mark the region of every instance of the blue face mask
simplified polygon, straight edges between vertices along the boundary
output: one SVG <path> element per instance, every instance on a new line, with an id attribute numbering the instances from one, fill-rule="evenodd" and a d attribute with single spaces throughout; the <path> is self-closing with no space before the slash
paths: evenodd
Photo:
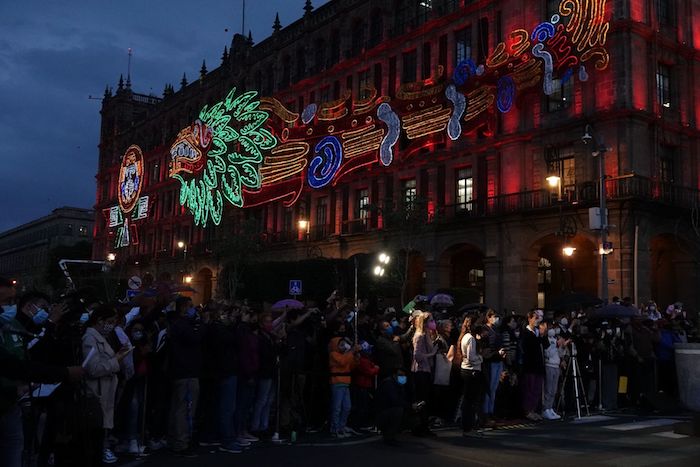
<path id="1" fill-rule="evenodd" d="M 393 319 L 390 324 L 392 328 L 398 328 L 399 326 L 399 322 L 395 319 Z"/>
<path id="2" fill-rule="evenodd" d="M 17 309 L 16 305 L 3 305 L 2 308 L 3 311 L 0 315 L 0 321 L 4 322 L 8 322 L 14 319 L 15 319 L 17 313 Z"/>
<path id="3" fill-rule="evenodd" d="M 83 312 L 85 313 L 82 313 L 79 320 L 81 324 L 85 324 L 88 320 L 90 316 L 88 312 Z"/>
<path id="4" fill-rule="evenodd" d="M 186 311 L 186 317 L 190 319 L 192 319 L 196 317 L 196 309 L 193 307 Z"/>
<path id="5" fill-rule="evenodd" d="M 403 375 L 399 375 L 398 377 L 397 375 L 397 383 L 400 385 L 405 385 L 407 381 L 407 376 Z"/>
<path id="6" fill-rule="evenodd" d="M 50 315 L 45 310 L 41 308 L 37 310 L 32 319 L 35 324 L 40 325 L 44 324 Z"/>
<path id="7" fill-rule="evenodd" d="M 390 337 L 393 336 L 394 332 L 394 329 L 392 327 L 388 327 L 384 329 L 384 333 L 388 336 Z"/>

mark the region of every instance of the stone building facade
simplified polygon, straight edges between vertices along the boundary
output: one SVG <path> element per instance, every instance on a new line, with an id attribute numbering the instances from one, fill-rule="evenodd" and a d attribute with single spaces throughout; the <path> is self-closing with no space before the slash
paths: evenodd
<path id="1" fill-rule="evenodd" d="M 203 229 L 195 225 L 191 214 L 179 204 L 179 184 L 169 178 L 170 146 L 180 130 L 195 121 L 201 107 L 221 100 L 232 87 L 273 97 L 289 111 L 300 113 L 311 104 L 343 100 L 361 101 L 372 88 L 391 102 L 407 84 L 455 76 L 455 68 L 467 58 L 478 65 L 492 60 L 500 43 L 512 46 L 512 30 L 533 28 L 583 3 L 576 0 L 449 0 L 413 1 L 333 0 L 315 10 L 308 1 L 302 18 L 285 28 L 276 19 L 271 36 L 255 45 L 250 37 L 235 35 L 218 68 L 208 71 L 204 63 L 199 78 L 189 83 L 184 75 L 179 89 L 167 84 L 162 97 L 140 95 L 120 80 L 116 93 L 106 90 L 102 110 L 94 256 L 100 259 L 113 249 L 114 230 L 102 212 L 115 205 L 121 157 L 128 146 L 137 144 L 144 149 L 144 191 L 150 199 L 149 219 L 135 227 L 140 241 L 118 251 L 118 258 L 136 273 L 178 277 L 191 274 L 206 299 L 213 293 L 223 261 L 215 246 L 233 235 L 242 219 L 254 219 L 266 245 L 257 256 L 258 261 L 299 261 L 312 257 L 349 259 L 357 255 L 371 255 L 385 248 L 402 249 L 397 235 L 387 228 L 381 206 L 419 197 L 427 201 L 427 219 L 410 249 L 410 293 L 454 287 L 476 288 L 491 307 L 523 310 L 547 304 L 569 290 L 601 296 L 602 281 L 599 231 L 590 228 L 589 209 L 599 205 L 600 172 L 595 150 L 604 148 L 609 234 L 609 295 L 669 303 L 679 299 L 694 307 L 700 297 L 699 153 L 700 95 L 696 77 L 700 71 L 700 0 L 600 0 L 605 7 L 609 61 L 602 71 L 590 66 L 588 79 L 557 77 L 548 96 L 541 89 L 519 95 L 510 112 L 492 112 L 487 123 L 453 141 L 442 134 L 423 139 L 419 145 L 399 140 L 395 157 L 402 163 L 359 170 L 343 178 L 342 183 L 316 190 L 306 187 L 292 207 L 275 200 L 248 209 L 225 208 L 222 224 Z M 598 142 L 592 146 L 581 141 L 587 129 Z M 552 175 L 559 176 L 559 186 L 553 190 L 545 180 Z M 577 248 L 570 258 L 562 254 L 563 245 Z M 298 230 L 297 220 L 308 220 L 306 233 Z"/>

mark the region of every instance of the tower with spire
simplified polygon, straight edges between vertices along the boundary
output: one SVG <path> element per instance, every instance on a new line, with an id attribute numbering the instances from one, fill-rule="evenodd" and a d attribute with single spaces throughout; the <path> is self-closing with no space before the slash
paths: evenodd
<path id="1" fill-rule="evenodd" d="M 279 13 L 277 11 L 276 15 L 275 20 L 273 24 L 273 34 L 278 33 L 282 28 L 279 17 Z"/>
<path id="2" fill-rule="evenodd" d="M 305 12 L 304 15 L 304 16 L 308 16 L 313 10 L 314 8 L 312 4 L 311 0 L 306 0 L 304 8 L 303 8 Z"/>

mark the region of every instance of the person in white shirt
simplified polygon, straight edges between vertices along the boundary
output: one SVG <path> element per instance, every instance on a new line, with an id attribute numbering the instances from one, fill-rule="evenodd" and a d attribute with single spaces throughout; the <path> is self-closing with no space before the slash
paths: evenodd
<path id="1" fill-rule="evenodd" d="M 553 406 L 558 388 L 561 371 L 562 357 L 565 353 L 565 349 L 570 341 L 566 340 L 562 337 L 558 336 L 555 328 L 551 328 L 547 330 L 547 338 L 550 345 L 544 350 L 545 368 L 544 392 L 542 417 L 547 420 L 556 420 L 561 419 L 561 416 L 555 412 Z"/>
<path id="2" fill-rule="evenodd" d="M 477 341 L 478 337 L 472 328 L 473 318 L 467 315 L 463 323 L 458 341 L 459 345 L 459 356 L 461 360 L 461 373 L 463 381 L 463 397 L 461 422 L 464 436 L 472 436 L 472 431 L 476 426 L 476 419 L 481 400 L 482 400 L 484 391 L 484 381 L 482 371 L 482 356 L 478 353 L 477 346 Z"/>

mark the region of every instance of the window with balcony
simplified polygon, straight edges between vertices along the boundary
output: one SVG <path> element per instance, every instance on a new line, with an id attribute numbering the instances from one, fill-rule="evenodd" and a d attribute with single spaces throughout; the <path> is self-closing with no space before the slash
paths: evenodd
<path id="1" fill-rule="evenodd" d="M 471 27 L 467 27 L 462 29 L 455 32 L 455 65 L 465 60 L 470 59 L 472 54 L 471 31 Z"/>
<path id="2" fill-rule="evenodd" d="M 316 225 L 320 228 L 325 229 L 328 223 L 328 200 L 327 196 L 322 198 L 318 199 L 316 211 Z"/>
<path id="3" fill-rule="evenodd" d="M 422 72 L 421 73 L 421 79 L 427 79 L 431 77 L 431 58 L 432 60 L 431 53 L 431 42 L 426 42 L 423 46 L 421 68 Z"/>
<path id="4" fill-rule="evenodd" d="M 662 108 L 668 109 L 672 107 L 671 86 L 670 84 L 671 80 L 671 71 L 669 66 L 661 63 L 659 63 L 657 67 L 656 78 L 657 101 Z"/>
<path id="5" fill-rule="evenodd" d="M 455 198 L 457 202 L 457 209 L 460 211 L 471 211 L 473 208 L 473 180 L 471 168 L 462 168 L 457 170 L 456 175 L 456 194 Z"/>
<path id="6" fill-rule="evenodd" d="M 573 99 L 573 77 L 571 77 L 565 81 L 561 79 L 553 79 L 553 93 L 547 97 L 547 108 L 549 112 L 554 112 L 566 109 L 570 107 Z"/>
<path id="7" fill-rule="evenodd" d="M 407 52 L 403 53 L 402 58 L 403 67 L 402 70 L 402 78 L 401 76 L 402 83 L 411 83 L 416 81 L 417 67 L 417 52 L 414 48 L 414 50 Z"/>
<path id="8" fill-rule="evenodd" d="M 677 0 L 656 0 L 656 9 L 658 21 L 660 25 L 669 26 L 675 25 L 673 7 L 673 3 Z"/>
<path id="9" fill-rule="evenodd" d="M 357 191 L 357 204 L 358 212 L 357 218 L 361 219 L 365 224 L 370 217 L 369 206 L 370 202 L 369 193 L 369 189 L 362 189 Z"/>
<path id="10" fill-rule="evenodd" d="M 433 7 L 433 0 L 417 0 L 417 6 L 418 8 L 416 14 L 417 25 L 420 25 L 426 22 L 430 17 Z"/>
<path id="11" fill-rule="evenodd" d="M 661 182 L 666 183 L 673 183 L 675 179 L 674 149 L 670 147 L 662 147 L 660 152 L 659 167 L 659 178 Z"/>
<path id="12" fill-rule="evenodd" d="M 369 47 L 373 47 L 377 45 L 382 41 L 383 37 L 383 16 L 381 10 L 375 10 L 372 15 L 370 21 Z"/>
<path id="13" fill-rule="evenodd" d="M 416 179 L 414 178 L 412 179 L 407 179 L 402 181 L 402 196 L 403 205 L 406 210 L 410 210 L 413 206 L 417 195 L 417 186 Z"/>
<path id="14" fill-rule="evenodd" d="M 358 72 L 358 93 L 359 99 L 365 99 L 371 96 L 370 90 L 372 86 L 371 79 L 371 74 L 369 68 Z"/>
<path id="15" fill-rule="evenodd" d="M 366 36 L 366 23 L 361 20 L 355 20 L 352 25 L 351 38 L 351 56 L 356 56 L 362 53 L 363 49 L 365 48 Z"/>

